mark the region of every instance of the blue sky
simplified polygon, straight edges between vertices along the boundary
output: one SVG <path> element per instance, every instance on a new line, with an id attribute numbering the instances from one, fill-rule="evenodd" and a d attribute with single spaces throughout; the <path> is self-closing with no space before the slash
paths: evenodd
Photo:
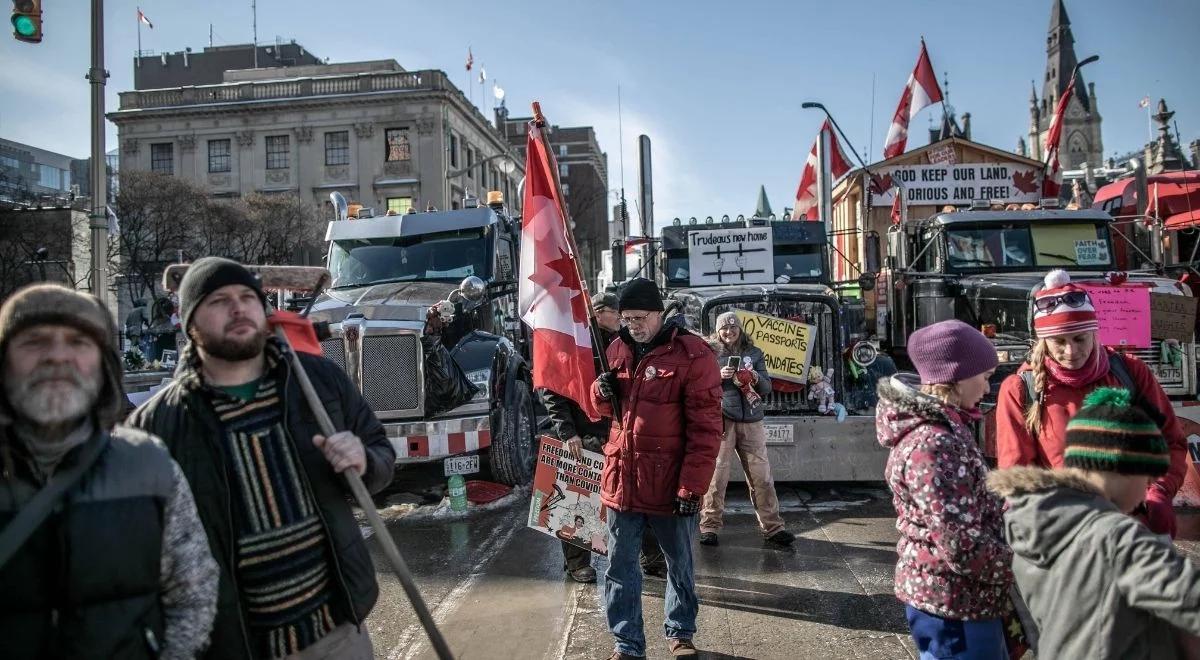
<path id="1" fill-rule="evenodd" d="M 820 100 L 832 111 L 860 153 L 873 141 L 870 161 L 878 160 L 888 123 L 924 35 L 937 73 L 949 72 L 951 102 L 960 112 L 972 112 L 973 139 L 1010 151 L 1027 128 L 1030 81 L 1043 77 L 1050 0 L 960 1 L 949 0 L 737 2 L 650 0 L 465 2 L 257 0 L 259 40 L 293 39 L 330 62 L 393 58 L 409 69 L 441 68 L 462 86 L 467 47 L 505 91 L 512 114 L 527 114 L 530 100 L 540 100 L 549 119 L 561 125 L 594 125 L 610 163 L 610 189 L 621 187 L 616 86 L 622 85 L 626 196 L 636 198 L 637 135 L 645 132 L 654 142 L 655 215 L 660 225 L 671 218 L 751 212 L 761 183 L 777 211 L 789 206 L 821 116 L 799 108 L 804 100 Z M 1200 138 L 1200 46 L 1195 31 L 1200 22 L 1200 3 L 1193 0 L 1066 0 L 1079 57 L 1099 53 L 1101 61 L 1084 69 L 1087 81 L 1095 83 L 1106 155 L 1142 147 L 1147 137 L 1146 113 L 1136 105 L 1144 95 L 1167 98 L 1185 142 Z M 82 0 L 45 0 L 45 41 L 35 46 L 0 37 L 0 136 L 80 157 L 88 152 L 88 4 Z M 251 41 L 251 2 L 140 1 L 156 28 L 142 30 L 142 49 L 170 52 L 207 46 L 210 22 L 218 45 Z M 137 2 L 106 1 L 108 109 L 115 109 L 119 90 L 131 90 Z M 936 105 L 916 118 L 908 146 L 925 143 L 928 117 L 941 117 Z M 109 128 L 108 148 L 115 146 L 115 129 Z"/>

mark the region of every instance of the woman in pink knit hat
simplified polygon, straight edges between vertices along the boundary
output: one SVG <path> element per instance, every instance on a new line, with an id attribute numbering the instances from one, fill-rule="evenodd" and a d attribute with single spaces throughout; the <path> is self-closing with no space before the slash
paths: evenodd
<path id="1" fill-rule="evenodd" d="M 1037 339 L 1025 365 L 1002 382 L 997 402 L 996 419 L 997 458 L 1000 469 L 1023 464 L 1057 469 L 1063 465 L 1066 426 L 1090 392 L 1099 387 L 1123 387 L 1134 392 L 1134 403 L 1158 424 L 1171 450 L 1171 468 L 1150 486 L 1138 514 L 1154 532 L 1175 535 L 1175 515 L 1171 503 L 1186 474 L 1187 442 L 1168 397 L 1148 367 L 1136 357 L 1104 347 L 1098 342 L 1099 320 L 1087 290 L 1071 281 L 1068 273 L 1057 269 L 1046 276 L 1044 288 L 1035 294 L 1033 328 Z"/>
<path id="2" fill-rule="evenodd" d="M 885 476 L 891 490 L 900 534 L 894 593 L 905 604 L 908 623 L 921 657 L 954 658 L 977 660 L 1008 660 L 1003 621 L 1010 609 L 1011 553 L 1003 538 L 1001 501 L 986 488 L 987 467 L 971 426 L 980 417 L 977 406 L 990 387 L 988 382 L 998 364 L 995 348 L 982 333 L 961 321 L 949 320 L 914 331 L 908 343 L 909 354 L 918 374 L 900 374 L 878 381 L 877 434 L 880 444 L 890 449 Z"/>

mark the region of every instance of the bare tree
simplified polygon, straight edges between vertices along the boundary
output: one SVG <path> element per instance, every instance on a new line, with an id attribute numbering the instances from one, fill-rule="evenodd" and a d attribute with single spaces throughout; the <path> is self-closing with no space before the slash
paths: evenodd
<path id="1" fill-rule="evenodd" d="M 323 224 L 318 206 L 295 196 L 254 194 L 245 197 L 245 223 L 232 239 L 239 258 L 246 263 L 269 264 L 292 264 L 300 262 L 300 251 L 320 245 Z"/>
<path id="2" fill-rule="evenodd" d="M 194 247 L 197 228 L 207 225 L 210 202 L 203 190 L 179 178 L 159 173 L 140 171 L 121 172 L 120 187 L 113 206 L 119 221 L 119 259 L 114 269 L 122 275 L 131 300 L 157 294 L 156 286 L 166 265 L 178 259 L 180 252 Z"/>

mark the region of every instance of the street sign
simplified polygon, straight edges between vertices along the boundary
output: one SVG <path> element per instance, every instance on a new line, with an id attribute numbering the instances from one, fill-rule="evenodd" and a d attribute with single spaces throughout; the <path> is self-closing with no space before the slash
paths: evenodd
<path id="1" fill-rule="evenodd" d="M 753 284 L 772 283 L 774 279 L 774 269 L 772 239 L 772 230 L 769 226 L 727 229 L 690 231 L 688 235 L 689 283 L 694 286 L 721 284 Z"/>

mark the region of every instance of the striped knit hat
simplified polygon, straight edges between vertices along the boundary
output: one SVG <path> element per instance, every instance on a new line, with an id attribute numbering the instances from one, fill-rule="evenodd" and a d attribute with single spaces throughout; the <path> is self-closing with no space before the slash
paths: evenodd
<path id="1" fill-rule="evenodd" d="M 1033 325 L 1038 338 L 1077 334 L 1083 332 L 1099 330 L 1099 323 L 1095 308 L 1085 289 L 1071 282 L 1070 276 L 1066 271 L 1059 269 L 1050 272 L 1045 278 L 1044 283 L 1045 287 L 1036 293 Z M 1082 301 L 1077 305 L 1070 304 Z"/>
<path id="2" fill-rule="evenodd" d="M 1170 465 L 1169 450 L 1159 428 L 1139 407 L 1131 405 L 1132 396 L 1129 390 L 1120 388 L 1098 388 L 1086 397 L 1083 405 L 1067 425 L 1064 458 L 1064 466 L 1091 471 L 1115 472 L 1122 474 L 1160 476 L 1166 473 Z"/>

